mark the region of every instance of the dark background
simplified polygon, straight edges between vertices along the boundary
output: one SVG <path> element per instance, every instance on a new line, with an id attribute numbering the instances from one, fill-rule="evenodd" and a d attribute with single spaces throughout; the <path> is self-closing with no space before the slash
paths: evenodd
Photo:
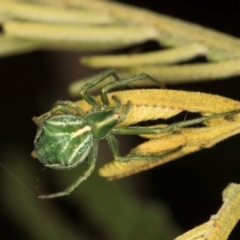
<path id="1" fill-rule="evenodd" d="M 36 200 L 23 189 L 5 170 L 1 167 L 1 207 L 1 233 L 2 239 L 32 239 L 34 225 L 40 239 L 54 239 L 50 233 L 55 227 L 55 218 L 66 220 L 59 225 L 66 229 L 66 236 L 62 235 L 60 239 L 70 239 L 69 233 L 74 232 L 75 239 L 113 239 L 100 227 L 106 216 L 95 218 L 93 212 L 88 211 L 91 198 L 85 198 L 83 189 L 91 188 L 94 199 L 94 188 L 106 187 L 110 189 L 104 196 L 103 202 L 97 202 L 93 209 L 101 208 L 105 213 L 110 209 L 103 203 L 110 198 L 115 199 L 117 209 L 122 209 L 121 202 L 113 193 L 120 183 L 123 195 L 132 194 L 137 201 L 141 200 L 142 207 L 150 203 L 163 203 L 176 221 L 173 225 L 184 232 L 208 220 L 211 215 L 216 213 L 222 203 L 221 192 L 230 182 L 240 183 L 239 142 L 240 136 L 235 136 L 209 149 L 195 153 L 157 168 L 133 176 L 126 179 L 108 183 L 97 176 L 93 176 L 94 182 L 84 183 L 85 187 L 80 186 L 72 196 L 51 200 L 47 203 Z M 33 142 L 36 131 L 36 127 L 30 119 L 35 115 L 39 115 L 49 110 L 54 102 L 59 99 L 77 100 L 69 97 L 67 87 L 72 81 L 93 73 L 90 69 L 79 65 L 78 60 L 82 53 L 78 52 L 62 51 L 56 52 L 39 51 L 0 59 L 0 70 L 1 86 L 0 91 L 1 113 L 0 136 L 0 161 L 34 193 L 42 193 L 53 192 L 64 188 L 71 182 L 74 176 L 78 176 L 81 170 L 73 170 L 73 174 L 48 170 L 41 171 L 43 167 L 29 155 L 33 148 Z M 239 25 L 240 19 L 240 3 L 234 0 L 210 1 L 182 1 L 153 1 L 124 2 L 146 8 L 211 28 L 240 37 Z M 174 85 L 170 88 L 212 93 L 240 100 L 239 89 L 240 89 L 239 76 L 225 80 L 181 85 Z M 147 51 L 160 48 L 155 42 L 149 42 L 140 46 Z M 111 160 L 111 156 L 106 156 L 105 150 L 99 152 L 98 169 L 102 164 L 101 159 Z M 240 231 L 239 224 L 234 230 L 229 240 L 239 239 Z M 120 221 L 117 213 L 112 220 L 114 227 Z M 143 218 L 144 214 L 139 214 L 134 218 Z M 125 210 L 131 214 L 132 209 L 130 207 Z M 150 236 L 142 239 L 154 239 Z M 161 238 L 157 237 L 155 239 L 172 239 L 170 238 Z M 120 229 L 125 232 L 124 225 Z M 126 221 L 130 217 L 126 214 Z M 134 239 L 125 237 L 121 239 Z M 40 189 L 36 190 L 36 184 Z M 28 231 L 26 226 L 32 229 Z M 72 200 L 73 196 L 77 200 Z M 44 231 L 49 232 L 44 235 Z"/>

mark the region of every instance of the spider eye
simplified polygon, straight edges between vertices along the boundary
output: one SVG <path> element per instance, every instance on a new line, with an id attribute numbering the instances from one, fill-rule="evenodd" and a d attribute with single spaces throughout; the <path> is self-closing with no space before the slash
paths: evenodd
<path id="1" fill-rule="evenodd" d="M 93 138 L 90 126 L 88 126 L 86 121 L 78 116 L 70 115 L 58 115 L 60 116 L 55 116 L 48 119 L 38 128 L 37 136 L 35 140 L 35 152 L 37 157 L 42 164 L 48 167 L 58 169 L 70 169 L 75 167 L 84 161 L 84 160 L 88 155 L 91 149 L 93 142 Z"/>

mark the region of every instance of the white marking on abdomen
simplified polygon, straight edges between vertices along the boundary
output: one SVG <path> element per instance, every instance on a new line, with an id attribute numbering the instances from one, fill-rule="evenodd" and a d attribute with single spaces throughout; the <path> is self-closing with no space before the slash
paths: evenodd
<path id="1" fill-rule="evenodd" d="M 73 138 L 81 135 L 85 133 L 86 132 L 87 132 L 91 131 L 91 127 L 87 125 L 88 126 L 82 127 L 84 128 L 79 129 L 75 132 L 72 134 L 72 136 Z"/>

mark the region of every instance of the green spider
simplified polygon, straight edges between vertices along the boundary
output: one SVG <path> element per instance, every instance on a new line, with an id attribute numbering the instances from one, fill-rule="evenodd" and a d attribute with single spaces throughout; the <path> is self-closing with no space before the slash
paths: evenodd
<path id="1" fill-rule="evenodd" d="M 152 161 L 160 159 L 179 150 L 179 148 L 171 150 L 159 156 L 131 156 L 121 157 L 119 153 L 117 142 L 115 136 L 117 134 L 133 135 L 146 134 L 154 134 L 172 131 L 177 128 L 191 125 L 215 118 L 232 114 L 234 112 L 223 113 L 172 124 L 165 128 L 156 128 L 131 126 L 127 127 L 115 127 L 124 120 L 132 106 L 130 102 L 126 106 L 122 106 L 121 101 L 116 97 L 112 97 L 116 105 L 110 107 L 107 92 L 111 90 L 138 80 L 149 80 L 159 84 L 157 80 L 144 73 L 133 77 L 120 80 L 114 70 L 110 70 L 102 75 L 92 82 L 84 85 L 80 91 L 81 95 L 86 102 L 92 106 L 92 111 L 87 114 L 74 102 L 66 101 L 57 101 L 55 105 L 51 111 L 38 119 L 38 128 L 34 143 L 34 157 L 37 157 L 42 164 L 47 167 L 66 170 L 76 167 L 80 164 L 87 158 L 89 167 L 79 178 L 63 191 L 47 195 L 40 195 L 36 197 L 42 199 L 59 197 L 68 195 L 73 191 L 85 180 L 90 176 L 94 169 L 97 156 L 99 140 L 104 139 L 108 141 L 110 149 L 113 154 L 114 160 L 128 162 L 126 161 L 141 160 Z M 87 91 L 111 76 L 115 79 L 101 89 L 101 105 Z"/>

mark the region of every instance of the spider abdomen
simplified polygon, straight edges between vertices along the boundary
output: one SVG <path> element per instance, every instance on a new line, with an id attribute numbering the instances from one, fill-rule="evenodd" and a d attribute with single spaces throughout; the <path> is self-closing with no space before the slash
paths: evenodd
<path id="1" fill-rule="evenodd" d="M 37 157 L 42 164 L 48 167 L 59 169 L 68 169 L 73 168 L 82 163 L 89 153 L 91 149 L 93 142 L 93 137 L 91 128 L 85 120 L 77 116 L 73 115 L 59 115 L 48 118 L 43 124 L 39 126 L 35 140 L 35 152 Z"/>

